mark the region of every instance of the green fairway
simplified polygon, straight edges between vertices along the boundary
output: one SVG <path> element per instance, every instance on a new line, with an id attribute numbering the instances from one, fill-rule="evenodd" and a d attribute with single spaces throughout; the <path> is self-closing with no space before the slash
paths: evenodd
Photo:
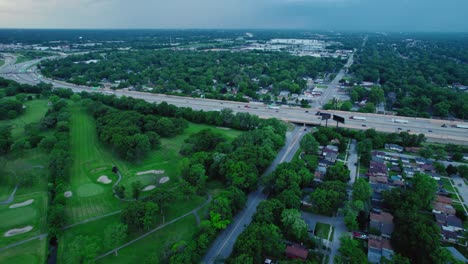
<path id="1" fill-rule="evenodd" d="M 119 251 L 118 256 L 112 255 L 106 257 L 97 262 L 100 263 L 141 263 L 151 255 L 155 255 L 157 259 L 161 259 L 165 251 L 171 247 L 175 243 L 184 241 L 189 242 L 190 239 L 196 231 L 196 223 L 194 215 L 190 215 L 156 232 L 145 238 Z"/>
<path id="2" fill-rule="evenodd" d="M 24 133 L 24 126 L 30 123 L 39 122 L 44 116 L 48 109 L 47 100 L 36 100 L 28 101 L 24 102 L 25 107 L 25 112 L 16 118 L 11 120 L 1 120 L 0 125 L 12 125 L 12 137 L 16 138 Z"/>
<path id="3" fill-rule="evenodd" d="M 46 255 L 47 239 L 41 240 L 37 239 L 26 243 L 9 249 L 5 251 L 0 252 L 0 263 L 28 264 L 41 264 L 46 262 Z"/>
<path id="4" fill-rule="evenodd" d="M 82 109 L 77 106 L 72 106 L 71 127 L 71 144 L 73 163 L 71 170 L 70 183 L 73 196 L 67 199 L 67 203 L 66 210 L 68 218 L 70 224 L 101 215 L 120 209 L 120 202 L 113 196 L 111 188 L 112 184 L 105 185 L 96 181 L 99 175 L 105 175 L 115 182 L 116 176 L 110 171 L 114 162 L 111 154 L 104 150 L 97 138 L 95 124 L 94 120 Z"/>
<path id="5" fill-rule="evenodd" d="M 45 192 L 37 192 L 29 194 L 17 195 L 12 203 L 5 205 L 0 205 L 0 237 L 1 235 L 0 243 L 0 247 L 46 232 L 46 220 L 47 196 Z M 13 236 L 5 237 L 4 234 L 11 229 L 23 228 L 27 226 L 34 227 L 31 231 Z M 24 202 L 31 199 L 35 200 L 31 204 L 15 208 L 8 208 L 12 205 Z"/>

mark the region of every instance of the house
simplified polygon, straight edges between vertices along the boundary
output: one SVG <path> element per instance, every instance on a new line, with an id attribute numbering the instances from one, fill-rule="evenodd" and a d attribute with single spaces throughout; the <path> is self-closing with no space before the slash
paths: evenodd
<path id="1" fill-rule="evenodd" d="M 419 157 L 418 157 L 416 158 L 415 159 L 416 163 L 419 165 L 423 165 L 427 163 L 427 160 L 423 158 Z"/>
<path id="2" fill-rule="evenodd" d="M 379 158 L 385 159 L 386 158 L 386 154 L 384 152 L 373 150 L 372 152 L 371 150 L 371 155 L 374 156 L 378 157 Z"/>
<path id="3" fill-rule="evenodd" d="M 297 259 L 304 261 L 307 259 L 308 254 L 308 250 L 299 245 L 294 244 L 286 247 L 286 249 L 285 253 L 288 258 Z"/>
<path id="4" fill-rule="evenodd" d="M 327 166 L 335 164 L 336 161 L 338 156 L 338 147 L 332 145 L 328 145 L 322 149 L 322 157 L 319 162 L 320 165 Z"/>
<path id="5" fill-rule="evenodd" d="M 406 175 L 408 177 L 413 177 L 415 173 L 414 169 L 411 167 L 405 167 L 404 166 L 403 171 Z"/>
<path id="6" fill-rule="evenodd" d="M 435 200 L 437 202 L 449 204 L 452 204 L 452 199 L 446 196 L 437 195 L 437 196 Z"/>
<path id="7" fill-rule="evenodd" d="M 370 176 L 383 176 L 387 177 L 387 173 L 388 173 L 386 164 L 382 162 L 371 161 L 367 175 Z"/>
<path id="8" fill-rule="evenodd" d="M 456 211 L 450 204 L 442 203 L 438 202 L 434 202 L 432 212 L 438 214 L 455 215 Z"/>
<path id="9" fill-rule="evenodd" d="M 436 214 L 435 213 L 435 218 L 437 223 L 440 224 L 442 230 L 456 232 L 464 230 L 462 221 L 457 217 L 452 215 Z"/>
<path id="10" fill-rule="evenodd" d="M 369 182 L 374 183 L 378 183 L 387 184 L 388 182 L 388 177 L 384 176 L 369 176 Z"/>
<path id="11" fill-rule="evenodd" d="M 320 181 L 323 180 L 323 179 L 325 175 L 327 170 L 325 166 L 323 166 L 319 165 L 316 170 L 314 174 L 314 177 L 316 181 Z"/>
<path id="12" fill-rule="evenodd" d="M 368 261 L 371 263 L 380 263 L 382 257 L 383 257 L 390 260 L 394 254 L 394 252 L 390 242 L 390 240 L 372 235 L 370 235 L 368 241 Z"/>
<path id="13" fill-rule="evenodd" d="M 420 165 L 420 168 L 419 166 L 421 172 L 426 172 L 435 173 L 436 171 L 433 165 L 431 164 L 422 164 L 424 165 Z"/>
<path id="14" fill-rule="evenodd" d="M 385 212 L 375 213 L 371 212 L 370 215 L 370 227 L 379 230 L 381 233 L 382 237 L 389 238 L 390 238 L 392 233 L 394 229 L 393 216 L 392 214 Z"/>
<path id="15" fill-rule="evenodd" d="M 400 157 L 400 160 L 404 163 L 410 163 L 410 160 L 409 159 L 404 157 Z"/>
<path id="16" fill-rule="evenodd" d="M 443 230 L 439 223 L 439 228 L 440 226 L 441 230 L 440 234 L 442 239 L 448 242 L 457 243 L 458 241 L 458 234 L 456 232 L 447 230 Z"/>
<path id="17" fill-rule="evenodd" d="M 396 165 L 392 165 L 394 166 L 391 166 L 390 170 L 396 172 L 401 172 L 401 170 L 400 166 Z"/>
<path id="18" fill-rule="evenodd" d="M 385 149 L 389 150 L 393 150 L 398 152 L 402 152 L 404 149 L 403 147 L 396 144 L 385 144 Z"/>

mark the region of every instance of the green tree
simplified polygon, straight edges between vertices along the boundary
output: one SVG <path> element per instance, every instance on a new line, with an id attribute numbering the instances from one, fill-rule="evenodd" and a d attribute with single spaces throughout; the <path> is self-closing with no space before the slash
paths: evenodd
<path id="1" fill-rule="evenodd" d="M 124 242 L 127 237 L 127 234 L 128 226 L 124 224 L 120 223 L 116 223 L 108 226 L 104 229 L 104 244 L 105 248 L 110 249 L 111 249 L 120 245 Z"/>
<path id="2" fill-rule="evenodd" d="M 132 197 L 136 200 L 138 200 L 140 196 L 141 192 L 142 185 L 140 181 L 135 181 L 137 182 L 133 182 L 131 186 L 132 186 Z"/>
<path id="3" fill-rule="evenodd" d="M 97 238 L 98 237 L 78 235 L 70 242 L 68 253 L 68 260 L 71 263 L 94 263 L 94 260 L 100 248 L 100 244 Z"/>
<path id="4" fill-rule="evenodd" d="M 365 203 L 368 203 L 370 198 L 372 194 L 372 190 L 369 183 L 365 180 L 362 178 L 358 177 L 355 182 L 353 186 L 352 198 L 354 201 L 359 200 Z"/>
<path id="5" fill-rule="evenodd" d="M 307 225 L 303 219 L 301 217 L 301 213 L 296 209 L 284 209 L 281 215 L 281 221 L 284 228 L 289 236 L 297 240 L 300 240 L 304 239 L 307 235 Z"/>
<path id="6" fill-rule="evenodd" d="M 341 243 L 340 249 L 339 250 L 339 254 L 337 259 L 335 259 L 335 263 L 342 263 L 357 264 L 368 263 L 367 258 L 363 251 L 359 246 L 359 245 L 358 241 L 350 237 L 346 236 L 345 236 L 340 239 Z"/>
<path id="7" fill-rule="evenodd" d="M 347 183 L 350 179 L 350 171 L 347 167 L 346 165 L 341 162 L 337 162 L 335 165 L 328 167 L 327 171 L 325 175 L 325 180 L 330 181 L 343 181 L 341 182 Z"/>
<path id="8" fill-rule="evenodd" d="M 319 144 L 316 140 L 314 136 L 312 134 L 308 133 L 302 139 L 300 143 L 300 146 L 303 151 L 309 154 L 316 154 L 318 150 L 319 146 Z"/>

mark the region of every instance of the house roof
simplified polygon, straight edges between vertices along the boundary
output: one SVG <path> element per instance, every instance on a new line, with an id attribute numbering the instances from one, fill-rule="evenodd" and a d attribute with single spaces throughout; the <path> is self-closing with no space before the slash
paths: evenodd
<path id="1" fill-rule="evenodd" d="M 382 174 L 387 175 L 387 168 L 386 164 L 382 162 L 372 161 L 371 160 L 368 172 L 370 174 Z"/>
<path id="2" fill-rule="evenodd" d="M 372 235 L 370 235 L 368 239 L 368 248 L 381 249 L 393 250 L 392 246 L 391 245 L 390 240 L 380 237 Z"/>
<path id="3" fill-rule="evenodd" d="M 447 226 L 457 227 L 458 228 L 463 228 L 463 224 L 461 220 L 457 217 L 452 215 L 450 215 L 446 217 L 446 222 Z"/>
<path id="4" fill-rule="evenodd" d="M 291 246 L 287 246 L 286 251 L 285 253 L 290 257 L 295 257 L 303 259 L 307 259 L 308 254 L 308 250 L 304 248 L 297 245 L 289 245 Z"/>
<path id="5" fill-rule="evenodd" d="M 388 224 L 393 223 L 393 215 L 389 213 L 385 212 L 375 213 L 371 212 L 370 215 L 370 220 L 373 221 L 382 223 L 386 223 Z"/>
<path id="6" fill-rule="evenodd" d="M 369 182 L 378 183 L 386 183 L 384 184 L 388 183 L 388 178 L 385 176 L 369 176 Z"/>
<path id="7" fill-rule="evenodd" d="M 452 199 L 448 197 L 439 195 L 437 195 L 436 200 L 436 202 L 444 203 L 448 204 L 452 204 Z"/>
<path id="8" fill-rule="evenodd" d="M 441 212 L 446 214 L 453 215 L 457 212 L 456 211 L 451 205 L 443 203 L 438 202 L 434 202 L 433 207 L 434 210 L 437 211 Z"/>

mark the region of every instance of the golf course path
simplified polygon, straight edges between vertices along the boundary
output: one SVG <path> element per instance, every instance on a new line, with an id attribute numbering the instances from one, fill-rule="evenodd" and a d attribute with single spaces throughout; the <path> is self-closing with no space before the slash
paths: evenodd
<path id="1" fill-rule="evenodd" d="M 5 200 L 0 202 L 0 204 L 8 204 L 12 202 L 14 198 L 14 196 L 18 188 L 18 185 L 16 185 L 13 191 L 9 197 L 9 198 Z"/>
<path id="2" fill-rule="evenodd" d="M 210 201 L 211 203 L 212 198 L 211 194 L 208 194 L 208 199 L 201 205 L 187 213 L 172 220 L 164 224 L 159 226 L 140 236 L 126 243 L 107 252 L 95 258 L 95 262 L 96 261 L 105 257 L 136 242 L 163 228 L 180 220 L 192 214 L 209 203 Z"/>
<path id="3" fill-rule="evenodd" d="M 48 234 L 46 233 L 25 239 L 12 244 L 8 245 L 4 247 L 0 248 L 0 252 L 4 251 L 13 247 L 15 247 L 23 244 L 36 239 L 42 239 L 46 237 L 47 237 Z"/>

